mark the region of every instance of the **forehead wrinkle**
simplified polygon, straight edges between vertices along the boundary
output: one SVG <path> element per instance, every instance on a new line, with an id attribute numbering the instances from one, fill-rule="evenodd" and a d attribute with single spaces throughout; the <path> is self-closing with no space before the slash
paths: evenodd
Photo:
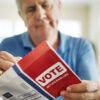
<path id="1" fill-rule="evenodd" d="M 54 0 L 29 0 L 32 1 L 30 2 L 34 4 L 36 3 L 43 4 L 41 3 L 50 2 Z M 24 1 L 25 0 L 23 0 L 23 1 Z"/>

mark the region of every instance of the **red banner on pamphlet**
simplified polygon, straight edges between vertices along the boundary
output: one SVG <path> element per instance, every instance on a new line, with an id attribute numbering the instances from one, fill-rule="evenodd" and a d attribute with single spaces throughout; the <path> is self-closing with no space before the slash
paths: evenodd
<path id="1" fill-rule="evenodd" d="M 56 52 L 49 44 L 49 43 L 45 41 L 43 42 L 28 54 L 21 60 L 18 63 L 18 64 L 24 73 L 28 75 L 39 87 L 48 93 L 55 98 L 59 96 L 61 90 L 65 90 L 67 86 L 74 84 L 80 83 L 81 81 L 78 77 L 71 69 L 68 65 Z"/>

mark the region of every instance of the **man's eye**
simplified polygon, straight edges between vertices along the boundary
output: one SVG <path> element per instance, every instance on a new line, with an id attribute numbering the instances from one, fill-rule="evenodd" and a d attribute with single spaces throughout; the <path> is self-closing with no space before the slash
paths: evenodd
<path id="1" fill-rule="evenodd" d="M 45 8 L 49 8 L 51 6 L 47 4 L 43 4 L 42 7 Z"/>
<path id="2" fill-rule="evenodd" d="M 33 12 L 35 11 L 35 7 L 29 7 L 26 12 L 26 13 Z"/>

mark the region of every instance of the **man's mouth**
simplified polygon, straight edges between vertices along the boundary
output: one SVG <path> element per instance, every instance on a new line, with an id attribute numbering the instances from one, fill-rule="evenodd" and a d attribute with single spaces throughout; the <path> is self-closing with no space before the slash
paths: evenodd
<path id="1" fill-rule="evenodd" d="M 39 21 L 35 23 L 35 27 L 39 28 L 40 27 L 47 27 L 49 25 L 49 21 Z"/>

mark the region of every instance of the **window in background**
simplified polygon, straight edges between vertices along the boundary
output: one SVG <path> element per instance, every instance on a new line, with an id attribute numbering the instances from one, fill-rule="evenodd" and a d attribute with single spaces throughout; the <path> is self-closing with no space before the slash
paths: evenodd
<path id="1" fill-rule="evenodd" d="M 77 37 L 81 37 L 82 35 L 82 26 L 80 21 L 76 20 L 61 20 L 59 24 L 59 27 L 58 27 L 61 32 L 65 34 Z"/>
<path id="2" fill-rule="evenodd" d="M 23 21 L 19 19 L 20 20 L 16 20 L 14 23 L 14 33 L 16 34 L 20 34 L 26 31 L 26 29 L 25 25 Z"/>
<path id="3" fill-rule="evenodd" d="M 15 21 L 11 20 L 1 19 L 0 22 L 0 41 L 5 38 L 8 37 L 19 34 L 25 31 L 26 30 L 26 26 L 25 28 L 23 21 L 22 23 L 22 20 L 18 19 L 19 20 L 13 20 Z"/>
<path id="4" fill-rule="evenodd" d="M 3 37 L 12 35 L 12 30 L 13 32 L 12 26 L 12 22 L 9 20 L 0 20 L 0 38 Z"/>

